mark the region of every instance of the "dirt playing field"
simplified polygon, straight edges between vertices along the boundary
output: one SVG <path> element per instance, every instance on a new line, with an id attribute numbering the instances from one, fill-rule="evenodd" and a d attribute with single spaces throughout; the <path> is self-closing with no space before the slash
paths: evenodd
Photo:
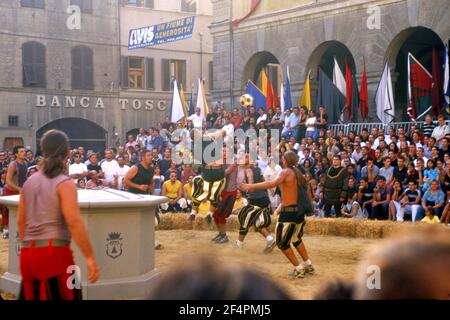
<path id="1" fill-rule="evenodd" d="M 230 232 L 230 243 L 222 245 L 212 244 L 210 240 L 216 233 L 212 231 L 186 230 L 156 231 L 156 238 L 164 245 L 163 250 L 156 250 L 156 267 L 163 273 L 176 260 L 178 267 L 180 262 L 179 258 L 185 258 L 191 253 L 204 253 L 210 256 L 214 255 L 218 259 L 255 268 L 269 276 L 283 287 L 296 299 L 312 299 L 317 291 L 327 282 L 338 278 L 347 279 L 353 278 L 358 262 L 362 254 L 367 251 L 370 246 L 380 241 L 380 239 L 373 240 L 369 239 L 339 237 L 331 236 L 305 236 L 304 240 L 316 269 L 316 274 L 302 279 L 291 279 L 286 275 L 292 269 L 288 261 L 276 247 L 271 254 L 266 255 L 262 253 L 265 243 L 265 239 L 255 232 L 250 232 L 245 241 L 244 249 L 233 248 L 232 244 L 237 238 L 237 232 Z M 7 241 L 0 239 L 0 275 L 7 270 Z"/>

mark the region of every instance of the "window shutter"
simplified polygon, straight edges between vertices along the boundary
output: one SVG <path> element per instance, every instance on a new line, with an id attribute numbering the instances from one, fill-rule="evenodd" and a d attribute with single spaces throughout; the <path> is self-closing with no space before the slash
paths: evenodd
<path id="1" fill-rule="evenodd" d="M 88 90 L 92 90 L 94 89 L 93 78 L 93 53 L 91 49 L 87 47 L 83 47 L 83 63 L 82 67 L 83 73 L 83 88 Z"/>
<path id="2" fill-rule="evenodd" d="M 155 89 L 154 82 L 154 59 L 152 58 L 146 58 L 145 62 L 146 64 L 146 88 L 149 89 Z"/>
<path id="3" fill-rule="evenodd" d="M 212 91 L 213 89 L 213 61 L 210 61 L 209 64 L 209 91 Z"/>
<path id="4" fill-rule="evenodd" d="M 163 91 L 170 91 L 171 84 L 170 81 L 171 81 L 170 76 L 170 60 L 168 59 L 162 59 L 162 67 L 163 87 Z"/>
<path id="5" fill-rule="evenodd" d="M 121 83 L 121 87 L 124 88 L 128 88 L 128 70 L 129 58 L 127 57 L 122 57 L 122 66 Z"/>

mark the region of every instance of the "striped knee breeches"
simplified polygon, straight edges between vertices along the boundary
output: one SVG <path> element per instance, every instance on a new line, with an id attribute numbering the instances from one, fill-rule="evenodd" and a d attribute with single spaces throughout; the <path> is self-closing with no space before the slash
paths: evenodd
<path id="1" fill-rule="evenodd" d="M 253 226 L 258 230 L 263 228 L 267 228 L 271 223 L 271 219 L 270 214 L 271 210 L 270 207 L 261 208 L 257 206 L 251 205 L 247 205 L 240 210 L 238 214 L 238 218 L 240 225 L 240 232 L 239 230 L 240 235 L 246 235 L 248 232 L 250 227 Z"/>
<path id="2" fill-rule="evenodd" d="M 197 176 L 193 178 L 192 199 L 192 206 L 198 208 L 201 203 L 206 200 L 209 201 L 214 208 L 217 208 L 220 202 L 220 196 L 225 186 L 225 177 L 217 181 L 208 181 L 204 180 L 201 176 Z"/>
<path id="3" fill-rule="evenodd" d="M 284 222 L 278 222 L 276 226 L 276 243 L 279 249 L 284 250 L 289 249 L 292 242 L 295 248 L 302 243 L 303 229 L 305 224 L 305 220 L 300 223 Z M 294 242 L 291 241 L 296 237 L 298 239 Z"/>

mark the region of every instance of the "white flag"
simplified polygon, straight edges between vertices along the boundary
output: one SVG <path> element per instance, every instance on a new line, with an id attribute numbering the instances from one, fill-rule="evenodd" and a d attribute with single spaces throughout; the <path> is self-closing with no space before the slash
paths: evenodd
<path id="1" fill-rule="evenodd" d="M 375 100 L 377 111 L 377 115 L 380 120 L 383 124 L 389 124 L 394 120 L 395 116 L 395 111 L 393 93 L 391 77 L 390 69 L 387 63 L 386 64 L 376 93 Z"/>
<path id="2" fill-rule="evenodd" d="M 285 106 L 284 91 L 284 86 L 282 82 L 281 84 L 280 93 L 281 91 L 280 100 L 280 104 L 281 112 L 283 112 L 283 114 L 285 110 Z"/>
<path id="3" fill-rule="evenodd" d="M 171 108 L 170 113 L 170 118 L 172 123 L 176 123 L 184 117 L 185 117 L 184 109 L 183 106 L 178 88 L 176 80 L 175 79 L 174 84 L 173 95 Z"/>
<path id="4" fill-rule="evenodd" d="M 198 85 L 197 100 L 196 107 L 199 108 L 200 108 L 201 112 L 202 115 L 206 118 L 209 112 L 207 103 L 204 91 L 203 83 L 200 78 L 199 80 L 198 78 Z"/>
<path id="5" fill-rule="evenodd" d="M 336 59 L 335 57 L 334 59 L 333 79 L 333 81 L 334 85 L 338 88 L 341 93 L 346 97 L 346 81 L 344 76 L 340 68 Z"/>
<path id="6" fill-rule="evenodd" d="M 443 87 L 444 91 L 444 95 L 447 106 L 450 106 L 450 83 L 449 79 L 450 75 L 449 58 L 449 49 L 446 45 L 445 51 L 444 78 L 444 83 Z"/>

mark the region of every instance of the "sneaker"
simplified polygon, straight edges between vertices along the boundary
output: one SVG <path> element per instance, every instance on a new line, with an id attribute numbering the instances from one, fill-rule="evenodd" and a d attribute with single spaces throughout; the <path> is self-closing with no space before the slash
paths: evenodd
<path id="1" fill-rule="evenodd" d="M 215 242 L 215 243 L 220 244 L 224 244 L 229 242 L 229 239 L 227 235 L 220 235 L 222 236 L 218 238 Z"/>
<path id="2" fill-rule="evenodd" d="M 267 254 L 271 253 L 275 247 L 276 245 L 276 240 L 274 239 L 270 240 L 272 241 L 267 241 L 266 246 L 264 250 L 264 253 Z"/>
<path id="3" fill-rule="evenodd" d="M 311 274 L 311 275 L 315 273 L 315 269 L 312 264 L 308 265 L 305 265 L 304 268 L 306 274 Z"/>
<path id="4" fill-rule="evenodd" d="M 212 220 L 212 218 L 210 214 L 206 215 L 205 219 L 208 224 L 211 224 Z"/>
<path id="5" fill-rule="evenodd" d="M 4 229 L 3 232 L 3 236 L 2 236 L 5 240 L 9 238 L 9 233 L 8 229 Z"/>
<path id="6" fill-rule="evenodd" d="M 188 218 L 189 221 L 194 221 L 196 216 L 194 215 L 196 214 L 191 213 Z"/>
<path id="7" fill-rule="evenodd" d="M 233 246 L 233 248 L 238 249 L 242 249 L 244 245 L 245 244 L 241 243 L 240 246 L 237 241 L 238 240 L 236 240 Z"/>
<path id="8" fill-rule="evenodd" d="M 218 234 L 212 239 L 210 240 L 213 242 L 217 241 L 222 235 L 223 234 L 218 233 L 220 234 Z"/>
<path id="9" fill-rule="evenodd" d="M 288 273 L 288 276 L 295 278 L 304 278 L 305 276 L 305 269 L 297 270 L 295 267 L 294 270 Z"/>
<path id="10" fill-rule="evenodd" d="M 159 250 L 163 248 L 162 244 L 158 241 L 156 239 L 155 242 L 155 250 Z"/>

